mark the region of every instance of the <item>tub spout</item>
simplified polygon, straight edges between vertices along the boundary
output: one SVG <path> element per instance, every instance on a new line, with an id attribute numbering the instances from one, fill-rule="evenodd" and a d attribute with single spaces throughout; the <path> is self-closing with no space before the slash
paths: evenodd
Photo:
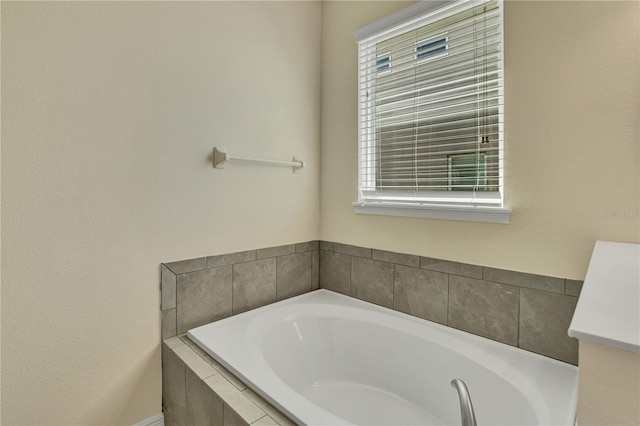
<path id="1" fill-rule="evenodd" d="M 459 397 L 461 413 L 461 426 L 477 426 L 477 424 L 473 407 L 467 386 L 461 379 L 453 379 L 451 382 L 452 387 L 453 387 L 457 390 Z"/>

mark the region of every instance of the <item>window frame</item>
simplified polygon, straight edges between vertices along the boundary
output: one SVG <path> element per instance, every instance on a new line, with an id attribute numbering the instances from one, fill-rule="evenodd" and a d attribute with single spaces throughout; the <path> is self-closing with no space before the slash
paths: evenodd
<path id="1" fill-rule="evenodd" d="M 358 57 L 358 201 L 353 203 L 356 213 L 382 215 L 403 216 L 499 223 L 509 223 L 511 210 L 504 206 L 503 140 L 499 140 L 499 162 L 498 191 L 497 196 L 490 192 L 452 191 L 415 191 L 409 196 L 387 190 L 378 190 L 376 183 L 376 147 L 375 134 L 366 124 L 375 113 L 374 97 L 369 95 L 375 93 L 375 76 L 393 72 L 393 61 L 389 53 L 388 69 L 363 76 L 360 68 L 385 55 L 376 54 L 376 43 L 386 40 L 468 9 L 481 5 L 488 0 L 460 0 L 456 1 L 422 1 L 354 31 L 354 35 L 359 44 Z M 449 46 L 448 33 L 445 28 L 442 33 L 416 42 L 414 47 L 417 61 L 424 62 L 437 59 L 448 54 Z M 430 40 L 445 38 L 445 51 L 421 59 L 417 58 L 419 46 Z M 504 77 L 504 47 L 500 52 L 500 73 Z M 503 11 L 503 0 L 498 0 L 500 19 L 504 24 Z M 500 38 L 504 44 L 503 24 L 500 28 Z M 499 106 L 501 116 L 504 112 L 502 101 Z M 499 91 L 504 100 L 504 84 Z M 368 41 L 364 49 L 359 45 L 363 41 Z M 500 122 L 499 126 L 502 134 L 504 124 Z"/>

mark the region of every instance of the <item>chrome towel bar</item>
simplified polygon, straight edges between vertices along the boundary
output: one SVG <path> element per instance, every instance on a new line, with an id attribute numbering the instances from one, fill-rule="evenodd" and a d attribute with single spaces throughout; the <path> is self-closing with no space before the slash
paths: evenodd
<path id="1" fill-rule="evenodd" d="M 294 173 L 298 174 L 305 165 L 305 163 L 293 156 L 293 161 L 288 161 L 265 159 L 242 156 L 232 155 L 225 152 L 214 147 L 213 150 L 213 167 L 218 169 L 225 168 L 226 162 L 234 160 L 259 163 L 273 165 L 287 166 L 292 167 Z"/>

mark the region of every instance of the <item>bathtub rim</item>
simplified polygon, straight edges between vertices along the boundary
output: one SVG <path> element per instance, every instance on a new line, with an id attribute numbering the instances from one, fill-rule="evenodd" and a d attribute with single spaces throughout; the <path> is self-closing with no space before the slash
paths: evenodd
<path id="1" fill-rule="evenodd" d="M 298 424 L 308 424 L 296 413 L 296 409 L 292 410 L 263 390 L 261 386 L 238 369 L 231 363 L 208 347 L 198 336 L 210 327 L 216 327 L 225 326 L 229 323 L 243 323 L 247 326 L 254 322 L 254 319 L 274 310 L 297 304 L 325 304 L 343 306 L 348 308 L 371 311 L 378 315 L 388 315 L 396 318 L 401 321 L 408 321 L 418 325 L 432 328 L 438 333 L 453 336 L 454 340 L 468 341 L 470 345 L 476 344 L 485 350 L 488 346 L 490 351 L 505 351 L 512 353 L 513 357 L 546 363 L 570 370 L 573 374 L 575 381 L 571 387 L 571 394 L 567 397 L 571 406 L 566 417 L 568 425 L 574 423 L 577 406 L 578 382 L 577 384 L 578 367 L 558 360 L 474 334 L 377 305 L 339 293 L 324 289 L 317 290 L 248 311 L 189 330 L 187 336 L 213 358 L 228 369 L 248 386 L 284 413 L 293 421 Z M 345 424 L 346 420 L 335 415 L 312 403 L 286 384 L 268 365 L 262 358 L 259 365 L 267 368 L 268 372 L 275 384 L 279 389 L 277 393 L 290 396 L 293 394 L 312 405 L 317 415 L 324 419 L 323 424 Z M 249 350 L 255 356 L 256 347 L 250 345 L 244 348 Z M 319 298 L 319 300 L 307 301 L 312 298 Z M 546 403 L 550 402 L 548 398 L 543 398 Z M 532 407 L 537 407 L 532 402 Z"/>

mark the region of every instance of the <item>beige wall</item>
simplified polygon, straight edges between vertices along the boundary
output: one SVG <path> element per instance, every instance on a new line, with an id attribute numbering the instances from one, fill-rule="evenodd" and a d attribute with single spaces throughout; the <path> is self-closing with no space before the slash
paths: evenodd
<path id="1" fill-rule="evenodd" d="M 604 211 L 638 209 L 638 127 L 638 2 L 510 2 L 506 4 L 507 203 L 514 211 L 511 225 L 496 225 L 355 215 L 350 204 L 356 197 L 356 50 L 352 30 L 409 4 L 405 2 L 247 3 L 79 3 L 2 3 L 2 424 L 130 424 L 160 412 L 160 387 L 158 266 L 161 262 L 318 238 L 568 278 L 583 278 L 594 239 L 639 242 L 637 217 L 608 218 Z M 208 158 L 213 145 L 226 146 L 232 153 L 283 158 L 296 154 L 309 164 L 300 176 L 286 170 L 237 165 L 213 171 Z"/>
<path id="2" fill-rule="evenodd" d="M 636 425 L 640 424 L 640 354 L 633 353 L 602 345 L 582 340 L 580 344 L 580 364 L 578 416 L 580 426 L 605 426 Z"/>
<path id="3" fill-rule="evenodd" d="M 316 239 L 319 232 L 319 148 L 321 7 L 319 3 L 283 2 L 148 2 L 86 3 L 80 2 L 2 3 L 2 424 L 131 424 L 161 412 L 159 262 Z M 299 176 L 286 168 L 235 165 L 214 171 L 208 158 L 214 145 L 227 147 L 231 153 L 287 159 L 296 154 L 309 165 Z"/>
<path id="4" fill-rule="evenodd" d="M 505 157 L 506 205 L 513 210 L 510 224 L 506 225 L 376 216 L 356 215 L 351 205 L 357 198 L 357 53 L 352 31 L 361 26 L 406 6 L 407 2 L 323 2 L 323 51 L 321 193 L 321 238 L 328 240 L 526 272 L 583 280 L 595 239 L 640 243 L 639 217 L 609 217 L 606 210 L 637 211 L 639 207 L 639 132 L 638 128 L 640 81 L 639 2 L 506 2 L 505 6 Z"/>

